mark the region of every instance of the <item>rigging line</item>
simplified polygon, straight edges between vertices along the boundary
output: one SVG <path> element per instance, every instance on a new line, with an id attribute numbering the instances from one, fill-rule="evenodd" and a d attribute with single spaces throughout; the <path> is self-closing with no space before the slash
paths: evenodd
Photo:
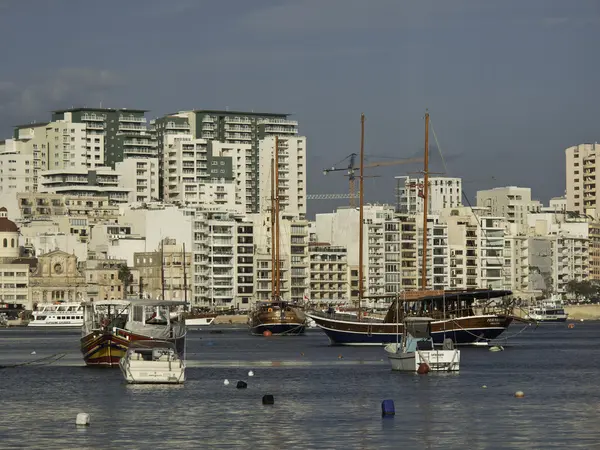
<path id="1" fill-rule="evenodd" d="M 430 118 L 430 125 L 434 139 L 436 143 L 437 148 L 441 158 L 445 173 L 448 173 L 448 171 L 444 157 L 442 153 L 442 151 L 434 129 Z"/>

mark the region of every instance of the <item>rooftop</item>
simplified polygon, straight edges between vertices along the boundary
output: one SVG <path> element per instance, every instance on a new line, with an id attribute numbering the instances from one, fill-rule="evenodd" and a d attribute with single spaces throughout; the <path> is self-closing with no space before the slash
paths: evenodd
<path id="1" fill-rule="evenodd" d="M 251 111 L 251 112 L 246 111 L 226 110 L 200 110 L 192 110 L 192 112 L 197 113 L 202 113 L 220 115 L 238 115 L 255 116 L 259 117 L 261 116 L 272 117 L 287 117 L 292 114 L 286 113 L 264 113 Z"/>
<path id="2" fill-rule="evenodd" d="M 47 126 L 50 122 L 36 122 L 32 123 L 19 125 L 15 125 L 14 128 L 20 129 L 21 128 L 28 128 L 43 127 Z"/>
<path id="3" fill-rule="evenodd" d="M 144 113 L 150 110 L 139 109 L 121 108 L 93 108 L 83 107 L 81 108 L 72 108 L 68 109 L 54 110 L 53 113 L 76 112 L 131 112 Z"/>

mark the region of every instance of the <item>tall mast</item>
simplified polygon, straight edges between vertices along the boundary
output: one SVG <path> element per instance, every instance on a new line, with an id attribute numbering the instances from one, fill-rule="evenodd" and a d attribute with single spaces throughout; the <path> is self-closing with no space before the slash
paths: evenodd
<path id="1" fill-rule="evenodd" d="M 364 128 L 365 116 L 363 112 L 361 115 L 361 131 L 360 154 L 360 160 L 359 201 L 359 281 L 358 304 L 358 317 L 360 321 L 362 316 L 361 307 L 361 303 L 363 295 L 364 286 L 363 285 L 363 233 L 364 211 Z"/>
<path id="2" fill-rule="evenodd" d="M 164 302 L 165 298 L 165 283 L 164 262 L 164 240 L 165 239 L 161 240 L 161 289 L 162 299 Z"/>
<path id="3" fill-rule="evenodd" d="M 274 191 L 275 187 L 274 174 L 274 159 L 271 159 L 271 299 L 274 300 L 275 298 L 275 257 L 275 196 Z"/>
<path id="4" fill-rule="evenodd" d="M 186 308 L 187 306 L 187 281 L 186 264 L 186 260 L 185 243 L 183 243 L 183 280 L 184 296 L 184 300 L 186 304 Z"/>
<path id="5" fill-rule="evenodd" d="M 425 137 L 424 160 L 424 175 L 423 198 L 423 233 L 422 256 L 422 266 L 421 289 L 423 290 L 427 289 L 427 232 L 428 210 L 429 179 L 429 113 L 426 111 L 425 118 Z"/>
<path id="6" fill-rule="evenodd" d="M 278 136 L 275 136 L 275 152 L 274 161 L 275 159 L 274 167 L 275 165 L 274 171 L 275 195 L 274 199 L 275 203 L 275 232 L 276 234 L 275 239 L 276 279 L 276 284 L 275 293 L 277 298 L 280 299 L 280 240 L 279 233 L 280 235 L 279 212 L 279 165 L 278 167 L 279 159 L 278 155 L 279 151 L 279 147 Z"/>

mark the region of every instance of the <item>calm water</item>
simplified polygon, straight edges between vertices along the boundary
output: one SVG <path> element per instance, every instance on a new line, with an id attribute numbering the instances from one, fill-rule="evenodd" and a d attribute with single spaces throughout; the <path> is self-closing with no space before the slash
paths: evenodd
<path id="1" fill-rule="evenodd" d="M 28 361 L 61 352 L 67 355 L 55 364 L 0 369 L 0 448 L 76 449 L 249 448 L 270 449 L 293 448 L 297 449 L 466 448 L 472 449 L 575 448 L 600 448 L 600 366 L 599 349 L 600 323 L 578 321 L 572 330 L 565 324 L 550 324 L 530 329 L 510 339 L 506 351 L 493 353 L 483 349 L 462 349 L 460 375 L 431 374 L 424 376 L 391 372 L 382 348 L 330 347 L 321 331 L 312 330 L 302 337 L 250 337 L 244 329 L 223 328 L 222 335 L 203 330 L 190 332 L 188 342 L 189 367 L 185 386 L 126 386 L 119 370 L 85 368 L 78 351 L 78 331 L 39 331 L 28 329 L 0 329 L 0 364 L 5 365 Z M 380 411 L 381 400 L 389 398 L 395 401 L 396 417 L 381 419 Z M 91 426 L 81 429 L 74 425 L 78 411 L 91 414 Z M 262 406 L 261 399 L 266 392 L 275 396 L 275 406 Z M 236 380 L 248 380 L 247 390 L 236 390 Z M 513 398 L 517 389 L 526 392 L 523 399 Z M 507 334 L 514 335 L 520 328 L 512 327 Z M 251 368 L 256 376 L 247 377 Z M 232 381 L 224 387 L 223 379 Z"/>

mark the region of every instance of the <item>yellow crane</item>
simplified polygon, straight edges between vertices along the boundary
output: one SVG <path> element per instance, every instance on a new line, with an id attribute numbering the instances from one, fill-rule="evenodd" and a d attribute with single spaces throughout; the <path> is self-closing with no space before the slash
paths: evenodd
<path id="1" fill-rule="evenodd" d="M 323 170 L 324 175 L 326 175 L 330 172 L 341 171 L 347 171 L 346 175 L 349 179 L 349 191 L 350 205 L 355 206 L 356 191 L 355 190 L 355 178 L 356 180 L 355 171 L 359 169 L 355 165 L 355 161 L 358 156 L 356 153 L 352 153 L 337 164 L 339 164 L 347 160 L 349 161 L 347 167 L 335 167 L 327 168 Z M 375 162 L 364 165 L 364 168 L 371 168 L 396 165 L 404 164 L 417 163 L 423 162 L 423 158 L 406 158 L 408 159 L 403 159 L 388 161 Z"/>

